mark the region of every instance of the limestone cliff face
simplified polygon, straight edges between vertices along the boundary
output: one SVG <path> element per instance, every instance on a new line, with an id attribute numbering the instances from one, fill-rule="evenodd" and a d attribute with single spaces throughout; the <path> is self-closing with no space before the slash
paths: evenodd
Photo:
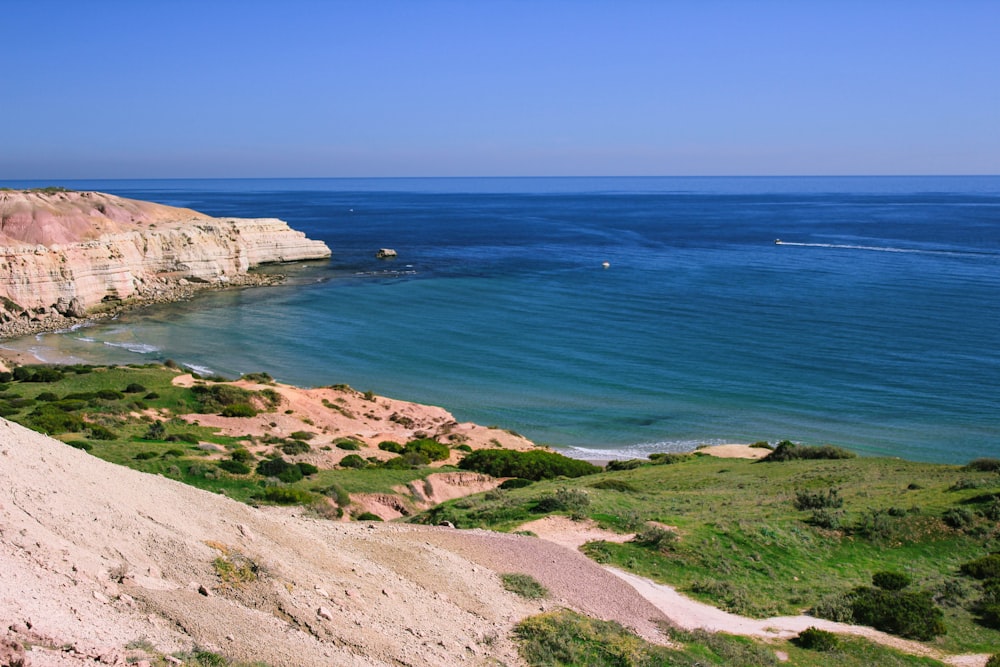
<path id="1" fill-rule="evenodd" d="M 262 264 L 327 258 L 331 250 L 321 241 L 314 241 L 277 219 L 211 218 L 197 212 L 97 193 L 58 192 L 54 193 L 4 191 L 0 193 L 0 335 L 5 325 L 55 316 L 83 317 L 102 304 L 131 300 L 168 300 L 178 287 L 192 284 L 221 285 L 248 283 L 247 270 Z"/>

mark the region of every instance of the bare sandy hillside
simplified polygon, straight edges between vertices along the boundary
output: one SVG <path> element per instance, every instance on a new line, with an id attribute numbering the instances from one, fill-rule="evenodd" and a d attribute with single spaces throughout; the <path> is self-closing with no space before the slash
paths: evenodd
<path id="1" fill-rule="evenodd" d="M 238 659 L 278 665 L 521 665 L 508 634 L 517 620 L 542 610 L 564 605 L 603 618 L 617 619 L 651 639 L 659 636 L 653 621 L 665 617 L 626 583 L 572 550 L 532 537 L 393 524 L 336 523 L 303 515 L 303 510 L 254 508 L 165 479 L 114 466 L 12 423 L 0 419 L 0 633 L 6 632 L 4 651 L 16 651 L 16 642 L 29 647 L 26 656 L 32 665 L 122 664 L 199 646 Z M 553 592 L 546 601 L 530 603 L 502 589 L 497 574 L 520 571 L 533 575 Z"/>

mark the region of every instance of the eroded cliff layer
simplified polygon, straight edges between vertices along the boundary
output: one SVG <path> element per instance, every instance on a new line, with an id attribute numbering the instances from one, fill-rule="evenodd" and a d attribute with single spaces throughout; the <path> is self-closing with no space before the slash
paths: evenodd
<path id="1" fill-rule="evenodd" d="M 0 335 L 10 335 L 57 326 L 66 318 L 82 318 L 117 304 L 169 300 L 188 293 L 193 285 L 216 286 L 256 283 L 248 273 L 251 268 L 271 263 L 329 258 L 331 252 L 324 242 L 311 240 L 278 219 L 212 218 L 195 211 L 117 197 L 97 192 L 39 191 L 0 191 Z"/>

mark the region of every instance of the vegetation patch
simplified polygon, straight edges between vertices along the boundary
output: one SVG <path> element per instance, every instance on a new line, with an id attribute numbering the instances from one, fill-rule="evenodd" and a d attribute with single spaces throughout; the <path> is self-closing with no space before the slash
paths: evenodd
<path id="1" fill-rule="evenodd" d="M 505 573 L 500 575 L 502 585 L 504 589 L 527 599 L 540 599 L 548 596 L 548 590 L 533 577 L 527 574 L 519 573 Z"/>
<path id="2" fill-rule="evenodd" d="M 601 468 L 582 460 L 572 459 L 557 453 L 538 450 L 520 451 L 499 449 L 497 450 L 479 450 L 467 455 L 460 463 L 459 467 L 466 470 L 471 470 L 497 477 L 517 477 L 534 481 L 562 476 L 573 478 L 600 472 Z"/>

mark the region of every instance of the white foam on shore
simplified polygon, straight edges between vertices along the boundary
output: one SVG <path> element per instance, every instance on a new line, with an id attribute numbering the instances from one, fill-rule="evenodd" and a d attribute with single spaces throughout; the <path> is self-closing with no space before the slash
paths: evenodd
<path id="1" fill-rule="evenodd" d="M 120 348 L 138 354 L 148 354 L 160 351 L 159 347 L 153 345 L 142 343 L 117 343 L 106 341 L 103 344 L 110 347 Z"/>
<path id="2" fill-rule="evenodd" d="M 207 367 L 194 364 L 182 363 L 181 365 L 185 368 L 192 371 L 197 374 L 203 376 L 208 376 L 216 374 L 212 369 Z"/>
<path id="3" fill-rule="evenodd" d="M 659 453 L 686 453 L 694 451 L 701 446 L 712 446 L 732 443 L 733 439 L 704 439 L 700 440 L 668 440 L 644 443 L 614 448 L 601 448 L 572 446 L 560 449 L 567 457 L 595 461 L 641 459 L 646 459 L 650 454 Z"/>

